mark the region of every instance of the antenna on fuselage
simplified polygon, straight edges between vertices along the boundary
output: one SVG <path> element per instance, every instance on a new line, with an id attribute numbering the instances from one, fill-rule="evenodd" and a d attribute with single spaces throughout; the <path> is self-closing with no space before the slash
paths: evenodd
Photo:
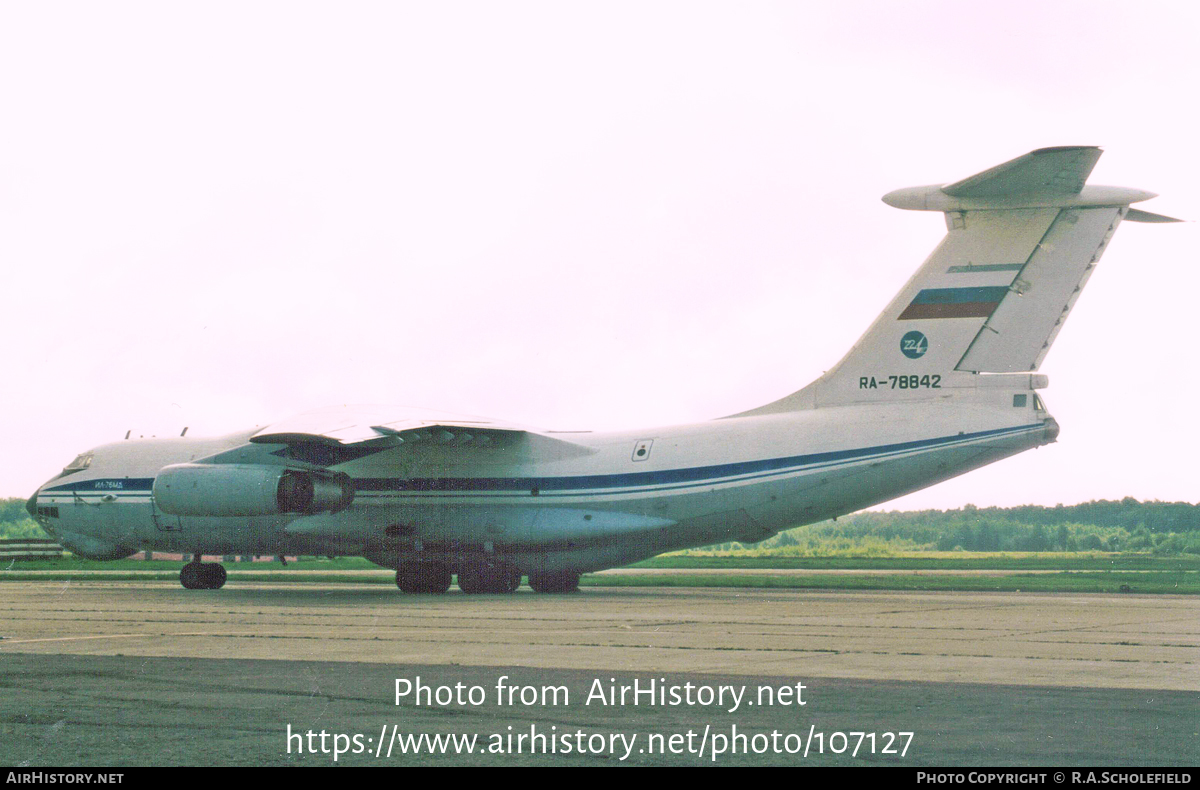
<path id="1" fill-rule="evenodd" d="M 131 433 L 131 429 L 129 429 L 124 437 L 127 441 L 130 437 Z"/>
<path id="2" fill-rule="evenodd" d="M 183 430 L 181 432 L 180 437 L 184 437 L 185 436 L 188 429 L 186 425 Z"/>

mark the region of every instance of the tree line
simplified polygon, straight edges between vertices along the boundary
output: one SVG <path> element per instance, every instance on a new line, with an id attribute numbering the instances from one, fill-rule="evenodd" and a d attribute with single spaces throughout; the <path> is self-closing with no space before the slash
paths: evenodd
<path id="1" fill-rule="evenodd" d="M 1200 505 L 1183 502 L 1139 501 L 1129 496 L 1121 500 L 1099 500 L 1076 505 L 997 507 L 979 508 L 969 504 L 961 509 L 908 511 L 865 511 L 834 520 L 788 530 L 753 546 L 757 549 L 780 550 L 802 554 L 887 554 L 899 551 L 1098 551 L 1113 552 L 1134 551 L 1161 554 L 1200 554 Z M 726 550 L 745 548 L 743 544 L 728 543 L 715 548 Z"/>

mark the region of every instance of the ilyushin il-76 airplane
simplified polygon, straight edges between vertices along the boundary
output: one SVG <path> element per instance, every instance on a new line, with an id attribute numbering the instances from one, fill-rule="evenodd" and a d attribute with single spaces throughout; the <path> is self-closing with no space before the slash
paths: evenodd
<path id="1" fill-rule="evenodd" d="M 487 419 L 409 408 L 335 407 L 219 438 L 141 439 L 103 445 L 80 455 L 28 500 L 29 512 L 68 549 L 84 558 L 117 559 L 145 549 L 193 554 L 179 576 L 186 589 L 215 589 L 225 584 L 225 569 L 201 555 L 243 554 L 360 556 L 396 572 L 396 585 L 405 592 L 446 593 L 454 575 L 463 593 L 515 592 L 525 575 L 535 592 L 575 591 L 582 573 L 626 564 L 671 550 L 729 541 L 757 542 L 784 529 L 840 516 L 897 497 L 1055 440 L 1060 428 L 1037 393 L 1048 381 L 1036 372 L 1121 221 L 1170 222 L 1174 219 L 1129 207 L 1155 194 L 1131 188 L 1084 185 L 1102 152 L 1095 146 L 1041 148 L 955 183 L 896 190 L 882 199 L 896 208 L 944 212 L 948 232 L 937 248 L 837 365 L 801 390 L 759 408 L 697 424 L 621 432 L 553 432 Z"/>

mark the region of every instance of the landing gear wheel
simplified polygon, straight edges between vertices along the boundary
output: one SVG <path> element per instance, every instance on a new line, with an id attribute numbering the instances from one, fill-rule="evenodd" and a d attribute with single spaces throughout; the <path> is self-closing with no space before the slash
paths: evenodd
<path id="1" fill-rule="evenodd" d="M 536 593 L 566 593 L 578 591 L 581 574 L 567 571 L 553 573 L 533 574 L 529 575 L 529 585 Z"/>
<path id="2" fill-rule="evenodd" d="M 221 564 L 213 563 L 204 565 L 206 571 L 207 581 L 206 589 L 219 589 L 224 586 L 227 579 L 227 572 Z"/>
<path id="3" fill-rule="evenodd" d="M 418 592 L 416 581 L 414 577 L 407 572 L 403 566 L 397 569 L 396 573 L 395 582 L 398 588 L 405 593 L 414 594 Z"/>
<path id="4" fill-rule="evenodd" d="M 507 564 L 489 565 L 479 564 L 460 568 L 458 575 L 458 585 L 461 591 L 467 594 L 477 594 L 484 593 L 503 594 L 515 592 L 520 585 L 521 575 L 519 570 Z"/>
<path id="5" fill-rule="evenodd" d="M 401 591 L 408 593 L 428 593 L 439 594 L 447 592 L 451 584 L 452 576 L 449 567 L 442 563 L 424 562 L 415 562 L 411 563 L 401 563 L 396 574 L 396 584 Z"/>
<path id="6" fill-rule="evenodd" d="M 202 589 L 202 577 L 201 564 L 196 562 L 185 564 L 180 572 L 180 582 L 185 589 Z"/>
<path id="7" fill-rule="evenodd" d="M 485 592 L 485 584 L 486 580 L 481 568 L 474 566 L 460 568 L 457 577 L 457 583 L 461 591 L 466 594 L 477 594 Z"/>
<path id="8" fill-rule="evenodd" d="M 223 566 L 217 563 L 202 563 L 198 561 L 192 561 L 185 565 L 180 571 L 180 582 L 185 589 L 220 589 L 225 583 L 228 576 Z"/>

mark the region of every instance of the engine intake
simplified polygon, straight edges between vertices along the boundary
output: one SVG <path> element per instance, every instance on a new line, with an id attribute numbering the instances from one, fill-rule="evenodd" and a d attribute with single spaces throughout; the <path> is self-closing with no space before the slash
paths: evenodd
<path id="1" fill-rule="evenodd" d="M 350 477 L 343 473 L 309 471 L 259 465 L 215 464 L 176 464 L 161 469 L 153 485 L 153 494 L 158 507 L 167 514 L 182 516 L 259 516 L 286 513 L 309 514 L 341 511 L 352 503 L 355 491 Z"/>

